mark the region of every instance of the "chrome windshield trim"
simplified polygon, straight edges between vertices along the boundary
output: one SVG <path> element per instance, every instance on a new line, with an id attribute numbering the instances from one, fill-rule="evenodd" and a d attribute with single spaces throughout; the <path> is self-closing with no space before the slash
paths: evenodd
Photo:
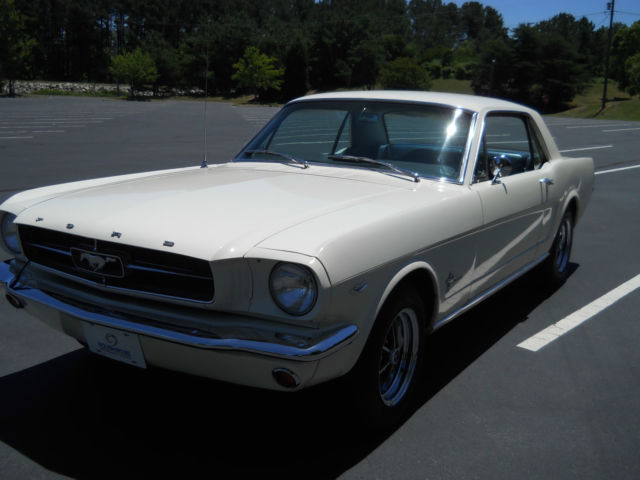
<path id="1" fill-rule="evenodd" d="M 460 175 L 458 179 L 458 183 L 463 184 L 465 181 L 470 161 L 471 161 L 471 153 L 473 145 L 473 140 L 476 130 L 478 122 L 478 113 L 476 112 L 472 114 L 471 122 L 469 126 L 468 137 L 462 164 Z"/>
<path id="2" fill-rule="evenodd" d="M 80 321 L 109 327 L 161 340 L 201 349 L 228 351 L 237 351 L 295 361 L 316 361 L 326 357 L 340 348 L 349 344 L 356 336 L 358 329 L 355 325 L 343 325 L 324 331 L 319 332 L 313 337 L 305 337 L 303 342 L 299 337 L 293 336 L 290 341 L 287 334 L 278 334 L 271 330 L 254 328 L 257 332 L 252 339 L 249 328 L 243 338 L 216 338 L 213 334 L 202 332 L 202 334 L 186 333 L 156 326 L 135 322 L 131 316 L 122 313 L 90 311 L 81 307 L 67 303 L 41 290 L 20 284 L 12 285 L 15 278 L 7 261 L 0 265 L 0 289 L 22 300 L 28 311 L 31 303 L 50 309 L 52 313 L 58 312 Z M 270 333 L 280 340 L 264 341 L 264 332 Z"/>

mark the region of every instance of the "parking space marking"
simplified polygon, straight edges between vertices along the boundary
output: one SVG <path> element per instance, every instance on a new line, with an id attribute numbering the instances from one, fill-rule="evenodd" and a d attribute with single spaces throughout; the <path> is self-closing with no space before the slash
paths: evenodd
<path id="1" fill-rule="evenodd" d="M 640 168 L 640 165 L 637 165 L 633 166 L 623 167 L 612 169 L 604 170 L 595 172 L 594 175 L 599 175 L 604 174 L 611 173 L 628 170 Z"/>
<path id="2" fill-rule="evenodd" d="M 611 148 L 614 146 L 612 145 L 605 145 L 603 146 L 598 146 L 579 148 L 571 149 L 559 150 L 560 153 L 572 152 L 579 151 L 594 150 L 598 149 Z"/>
<path id="3" fill-rule="evenodd" d="M 569 129 L 590 128 L 598 128 L 611 127 L 615 127 L 628 126 L 628 124 L 623 124 L 617 123 L 615 124 L 608 124 L 600 125 L 602 124 L 582 125 L 568 126 L 565 128 Z"/>
<path id="4" fill-rule="evenodd" d="M 611 129 L 603 130 L 603 132 L 614 132 L 627 131 L 640 130 L 640 127 L 636 128 L 629 128 L 615 129 Z"/>
<path id="5" fill-rule="evenodd" d="M 640 274 L 626 282 L 561 320 L 544 329 L 536 334 L 517 345 L 518 347 L 536 352 L 568 332 L 582 324 L 627 295 L 640 287 Z"/>

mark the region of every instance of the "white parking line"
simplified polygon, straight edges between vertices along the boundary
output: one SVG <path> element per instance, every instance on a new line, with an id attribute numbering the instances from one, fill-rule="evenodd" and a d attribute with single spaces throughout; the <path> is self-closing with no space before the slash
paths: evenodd
<path id="1" fill-rule="evenodd" d="M 640 126 L 639 128 L 629 128 L 617 129 L 613 129 L 603 130 L 603 132 L 614 132 L 627 131 L 640 130 Z"/>
<path id="2" fill-rule="evenodd" d="M 580 148 L 561 150 L 559 150 L 560 153 L 571 152 L 579 151 L 592 150 L 608 148 L 612 148 L 614 146 L 612 145 L 607 145 L 603 146 L 599 146 Z"/>
<path id="3" fill-rule="evenodd" d="M 593 125 L 584 125 L 568 126 L 565 128 L 569 129 L 588 128 L 596 128 L 613 127 L 628 126 L 624 124 L 616 123 L 618 124 L 607 124 L 601 125 L 597 124 Z"/>
<path id="4" fill-rule="evenodd" d="M 595 172 L 594 175 L 599 175 L 604 174 L 611 173 L 628 170 L 640 168 L 640 165 L 636 165 L 634 166 L 623 167 L 612 169 L 611 169 L 600 171 Z"/>
<path id="5" fill-rule="evenodd" d="M 34 137 L 32 136 L 9 136 L 7 137 L 0 137 L 0 140 L 7 139 L 31 139 Z"/>
<path id="6" fill-rule="evenodd" d="M 516 346 L 535 352 L 539 350 L 588 320 L 613 304 L 619 300 L 640 287 L 640 274 L 631 279 L 561 320 L 544 329 Z"/>

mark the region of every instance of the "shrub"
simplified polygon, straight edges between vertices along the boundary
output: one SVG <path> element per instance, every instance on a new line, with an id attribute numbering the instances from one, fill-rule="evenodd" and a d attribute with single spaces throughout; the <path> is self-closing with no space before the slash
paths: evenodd
<path id="1" fill-rule="evenodd" d="M 419 90 L 428 90 L 431 85 L 431 80 L 427 71 L 420 65 L 416 63 L 413 59 L 405 57 L 401 57 L 387 63 L 382 69 L 380 73 L 380 83 L 384 89 Z"/>

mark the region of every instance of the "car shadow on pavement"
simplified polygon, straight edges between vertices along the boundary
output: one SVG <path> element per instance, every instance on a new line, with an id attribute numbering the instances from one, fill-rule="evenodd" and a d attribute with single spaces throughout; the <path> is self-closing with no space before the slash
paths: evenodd
<path id="1" fill-rule="evenodd" d="M 96 357 L 81 349 L 25 370 L 0 378 L 0 440 L 47 469 L 70 477 L 84 479 L 110 478 L 191 477 L 221 477 L 334 478 L 355 465 L 379 446 L 393 431 L 373 435 L 360 429 L 345 406 L 339 382 L 290 394 L 252 389 L 156 369 L 140 370 Z M 432 335 L 427 342 L 426 364 L 414 411 L 419 408 L 514 327 L 553 292 L 539 287 L 533 276 L 526 276 Z"/>
<path id="2" fill-rule="evenodd" d="M 433 333 L 427 340 L 425 356 L 425 365 L 418 402 L 420 406 L 426 402 L 518 324 L 526 321 L 532 311 L 557 291 L 561 287 L 545 285 L 535 270 L 501 290 L 475 307 Z M 570 262 L 568 266 L 569 277 L 579 268 L 578 264 Z"/>

